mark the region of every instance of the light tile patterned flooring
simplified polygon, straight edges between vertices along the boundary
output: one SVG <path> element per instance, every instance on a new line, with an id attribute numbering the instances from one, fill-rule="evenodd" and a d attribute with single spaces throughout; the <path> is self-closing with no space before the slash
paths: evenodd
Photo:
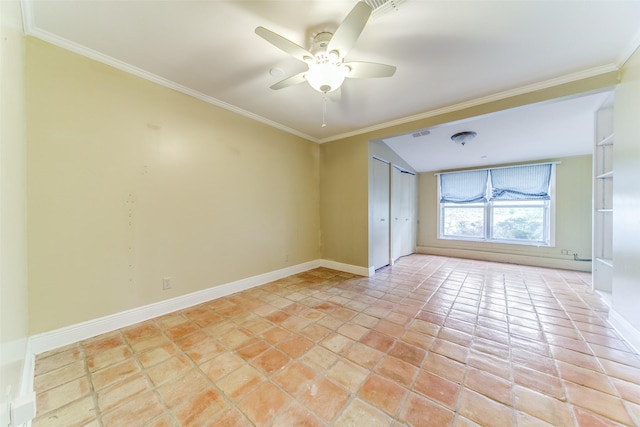
<path id="1" fill-rule="evenodd" d="M 395 426 L 589 426 L 638 425 L 640 421 L 640 359 L 605 321 L 607 308 L 590 289 L 590 274 L 422 255 L 412 255 L 366 279 L 326 269 L 316 269 L 37 356 L 35 381 L 38 415 L 32 426 Z"/>

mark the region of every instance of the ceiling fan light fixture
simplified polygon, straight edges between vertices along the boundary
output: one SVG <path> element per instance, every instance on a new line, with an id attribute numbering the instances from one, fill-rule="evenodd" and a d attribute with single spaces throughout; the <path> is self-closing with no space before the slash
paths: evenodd
<path id="1" fill-rule="evenodd" d="M 359 0 L 334 32 L 323 31 L 312 35 L 311 46 L 309 50 L 272 31 L 260 26 L 255 28 L 255 33 L 274 46 L 308 65 L 308 70 L 298 73 L 270 86 L 274 90 L 280 89 L 307 81 L 314 90 L 325 94 L 337 91 L 341 86 L 346 78 L 355 78 L 392 77 L 397 67 L 377 63 L 361 62 L 344 62 L 345 58 L 356 43 L 372 13 L 373 6 Z M 333 97 L 334 101 L 340 97 Z"/>
<path id="2" fill-rule="evenodd" d="M 473 131 L 462 131 L 464 132 L 459 132 L 451 136 L 451 140 L 463 146 L 467 143 L 474 139 L 477 135 L 477 133 Z"/>
<path id="3" fill-rule="evenodd" d="M 344 81 L 348 70 L 339 64 L 335 64 L 328 62 L 322 63 L 309 64 L 309 70 L 306 74 L 305 77 L 311 87 L 320 92 L 325 93 L 331 92 L 339 88 Z"/>

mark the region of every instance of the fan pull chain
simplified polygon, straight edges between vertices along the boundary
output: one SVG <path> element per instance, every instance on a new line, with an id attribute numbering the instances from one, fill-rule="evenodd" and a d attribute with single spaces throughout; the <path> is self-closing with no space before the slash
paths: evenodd
<path id="1" fill-rule="evenodd" d="M 326 127 L 326 116 L 327 98 L 326 93 L 323 93 L 323 119 L 321 127 L 324 128 Z"/>

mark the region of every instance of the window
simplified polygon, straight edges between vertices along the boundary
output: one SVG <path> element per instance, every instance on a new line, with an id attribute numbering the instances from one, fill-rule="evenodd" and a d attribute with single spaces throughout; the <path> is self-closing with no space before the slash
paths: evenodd
<path id="1" fill-rule="evenodd" d="M 541 164 L 439 174 L 439 238 L 552 246 L 552 213 L 554 178 L 555 172 L 553 163 Z"/>

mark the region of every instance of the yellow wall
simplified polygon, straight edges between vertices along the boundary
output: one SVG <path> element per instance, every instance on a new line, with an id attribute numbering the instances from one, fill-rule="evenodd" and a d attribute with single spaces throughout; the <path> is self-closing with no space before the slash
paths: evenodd
<path id="1" fill-rule="evenodd" d="M 614 111 L 614 128 L 615 138 L 614 147 L 613 226 L 613 249 L 614 271 L 612 297 L 614 310 L 623 317 L 636 331 L 636 348 L 640 349 L 640 312 L 639 308 L 640 294 L 640 219 L 640 143 L 640 50 L 635 52 L 623 68 L 621 74 L 621 83 L 615 92 Z"/>
<path id="2" fill-rule="evenodd" d="M 14 399 L 26 385 L 21 383 L 21 375 L 27 348 L 28 326 L 28 306 L 26 232 L 26 138 L 25 95 L 23 67 L 25 62 L 24 55 L 24 38 L 22 32 L 22 19 L 19 1 L 0 1 L 0 8 L 0 168 L 0 425 L 4 426 L 8 425 L 7 405 L 5 401 L 8 392 Z"/>
<path id="3" fill-rule="evenodd" d="M 573 262 L 573 257 L 560 254 L 562 249 L 567 249 L 577 253 L 582 258 L 590 258 L 591 251 L 592 191 L 592 159 L 590 155 L 548 160 L 562 162 L 556 166 L 556 230 L 554 247 L 537 247 L 533 246 L 437 239 L 437 218 L 438 210 L 437 187 L 437 178 L 433 172 L 419 174 L 419 223 L 418 244 L 419 252 L 450 255 L 500 261 L 513 262 L 553 267 L 561 267 L 587 271 L 591 270 L 591 262 Z"/>
<path id="4" fill-rule="evenodd" d="M 35 39 L 27 38 L 28 195 L 28 250 L 30 294 L 30 333 L 40 333 L 319 258 L 319 149 L 318 145 Z M 162 291 L 162 278 L 171 276 L 174 289 Z"/>

